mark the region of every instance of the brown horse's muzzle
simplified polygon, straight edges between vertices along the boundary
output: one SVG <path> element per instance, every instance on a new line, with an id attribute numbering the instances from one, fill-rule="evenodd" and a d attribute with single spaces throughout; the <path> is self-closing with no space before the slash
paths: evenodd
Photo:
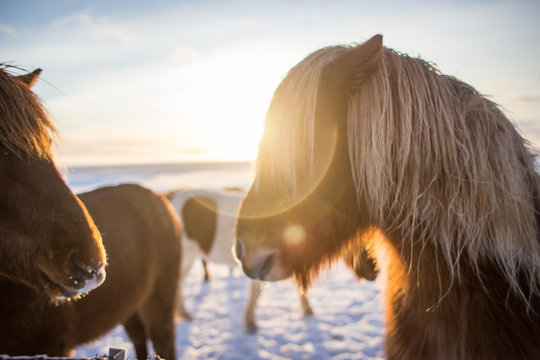
<path id="1" fill-rule="evenodd" d="M 43 285 L 43 289 L 46 295 L 53 299 L 64 298 L 72 298 L 90 291 L 96 288 L 104 282 L 106 275 L 104 267 L 97 269 L 89 268 L 85 271 L 81 269 L 76 271 L 77 275 L 58 274 L 45 267 L 39 267 L 40 272 L 39 275 Z"/>
<path id="2" fill-rule="evenodd" d="M 59 267 L 54 265 L 54 262 L 48 261 L 40 261 L 41 257 L 39 257 L 37 262 L 38 276 L 41 281 L 42 290 L 52 299 L 73 298 L 88 292 L 96 288 L 103 283 L 106 277 L 105 265 L 105 261 L 98 258 L 96 260 L 87 262 L 81 261 L 79 257 L 76 253 L 71 253 L 65 260 L 61 261 L 62 265 Z"/>
<path id="3" fill-rule="evenodd" d="M 105 281 L 106 275 L 105 268 L 107 264 L 105 250 L 103 246 L 101 235 L 85 208 L 82 208 L 86 219 L 84 226 L 73 227 L 78 230 L 58 238 L 54 247 L 37 255 L 36 260 L 36 265 L 42 289 L 48 296 L 54 299 L 63 298 L 73 298 L 88 292 L 98 287 Z"/>

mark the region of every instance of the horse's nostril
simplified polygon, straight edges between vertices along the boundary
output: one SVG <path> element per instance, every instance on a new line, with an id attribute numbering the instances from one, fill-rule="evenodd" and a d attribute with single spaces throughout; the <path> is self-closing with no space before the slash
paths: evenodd
<path id="1" fill-rule="evenodd" d="M 249 268 L 243 263 L 242 264 L 242 269 L 247 276 L 252 279 L 257 279 L 257 276 L 256 271 L 253 271 Z"/>
<path id="2" fill-rule="evenodd" d="M 260 269 L 258 274 L 260 279 L 264 279 L 265 275 L 271 270 L 274 264 L 277 257 L 277 254 L 273 254 L 269 255 L 264 261 Z"/>
<path id="3" fill-rule="evenodd" d="M 241 262 L 242 262 L 244 257 L 243 250 L 243 246 L 241 242 L 237 239 L 235 242 L 235 254 L 237 259 Z"/>
<path id="4" fill-rule="evenodd" d="M 77 260 L 77 259 L 74 253 L 70 259 L 69 268 L 70 266 L 70 271 L 75 278 L 76 276 L 80 280 L 88 279 L 96 276 L 97 272 L 98 271 L 90 266 L 86 265 Z"/>

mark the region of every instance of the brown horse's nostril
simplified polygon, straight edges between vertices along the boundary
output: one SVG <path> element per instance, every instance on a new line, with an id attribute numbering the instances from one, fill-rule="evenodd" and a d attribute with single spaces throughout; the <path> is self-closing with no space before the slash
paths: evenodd
<path id="1" fill-rule="evenodd" d="M 102 263 L 99 263 L 95 266 L 88 265 L 78 260 L 76 254 L 72 254 L 70 258 L 68 266 L 69 276 L 69 284 L 66 284 L 68 288 L 72 289 L 73 294 L 78 294 L 87 292 L 101 285 L 105 281 L 106 275 L 105 269 Z"/>
<path id="2" fill-rule="evenodd" d="M 247 267 L 243 262 L 242 264 L 242 268 L 246 275 L 252 279 L 265 280 L 266 275 L 268 274 L 274 265 L 277 258 L 277 254 L 273 252 L 273 254 L 266 256 L 263 261 L 259 262 L 259 266 L 252 268 Z"/>
<path id="3" fill-rule="evenodd" d="M 243 250 L 243 246 L 241 242 L 237 239 L 235 242 L 235 255 L 237 259 L 241 262 L 242 262 L 244 257 Z"/>
<path id="4" fill-rule="evenodd" d="M 242 269 L 244 272 L 249 278 L 257 280 L 257 274 L 258 276 L 256 269 L 251 269 L 247 267 L 243 262 L 242 265 Z"/>
<path id="5" fill-rule="evenodd" d="M 266 274 L 270 271 L 274 264 L 277 257 L 277 254 L 271 254 L 265 259 L 260 269 L 258 274 L 260 279 L 264 279 Z"/>
<path id="6" fill-rule="evenodd" d="M 70 259 L 69 268 L 71 275 L 78 280 L 86 280 L 91 278 L 96 277 L 98 270 L 90 266 L 84 264 L 80 262 L 77 258 L 75 254 L 73 254 Z"/>

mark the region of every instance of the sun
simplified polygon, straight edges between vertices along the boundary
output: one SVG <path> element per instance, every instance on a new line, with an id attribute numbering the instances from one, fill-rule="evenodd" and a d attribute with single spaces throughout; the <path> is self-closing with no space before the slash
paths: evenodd
<path id="1" fill-rule="evenodd" d="M 192 138 L 186 142 L 197 140 L 198 148 L 203 148 L 208 157 L 218 160 L 254 160 L 257 154 L 259 141 L 263 131 L 264 118 L 274 91 L 282 75 L 282 68 L 273 68 L 268 64 L 262 64 L 249 56 L 247 52 L 231 51 L 216 54 L 205 61 L 199 62 L 189 69 L 190 74 L 188 92 L 184 92 L 182 103 L 184 113 L 182 127 L 190 133 Z"/>

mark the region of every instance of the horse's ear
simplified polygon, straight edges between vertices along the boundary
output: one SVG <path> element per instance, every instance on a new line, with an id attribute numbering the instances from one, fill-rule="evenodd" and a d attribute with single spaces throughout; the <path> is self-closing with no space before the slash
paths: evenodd
<path id="1" fill-rule="evenodd" d="M 42 69 L 38 68 L 30 73 L 23 75 L 21 75 L 16 77 L 18 80 L 23 82 L 28 88 L 32 88 L 32 87 L 37 81 L 42 71 Z"/>
<path id="2" fill-rule="evenodd" d="M 353 90 L 361 85 L 365 80 L 379 65 L 383 57 L 384 49 L 382 42 L 382 35 L 378 34 L 373 37 L 362 44 L 356 46 L 349 49 L 342 55 L 328 65 L 325 71 L 327 78 L 339 81 L 341 86 L 344 86 L 350 90 Z"/>

